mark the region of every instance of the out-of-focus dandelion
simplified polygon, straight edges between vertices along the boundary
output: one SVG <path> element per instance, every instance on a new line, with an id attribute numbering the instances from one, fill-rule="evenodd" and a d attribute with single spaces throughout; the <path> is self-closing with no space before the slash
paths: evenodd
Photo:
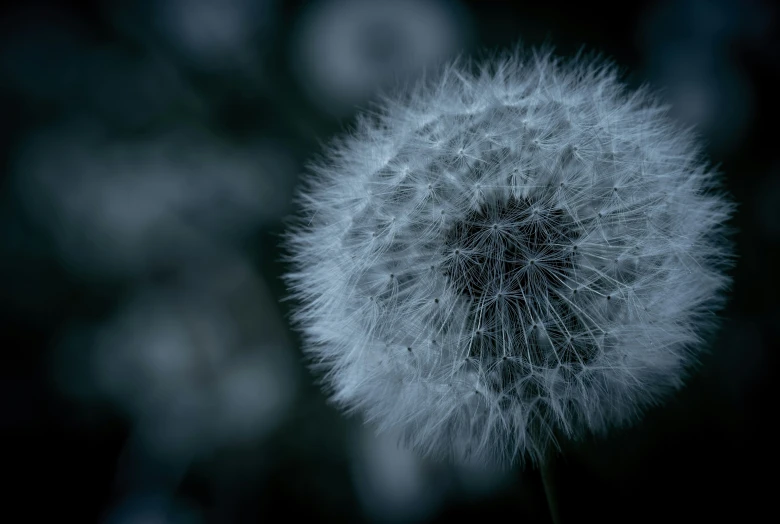
<path id="1" fill-rule="evenodd" d="M 290 59 L 292 68 L 305 92 L 323 112 L 336 117 L 346 116 L 392 82 L 418 74 L 421 70 L 449 57 L 462 48 L 468 38 L 467 20 L 458 2 L 442 0 L 322 0 L 312 4 L 303 12 L 295 30 Z"/>
<path id="2" fill-rule="evenodd" d="M 449 479 L 443 478 L 443 471 L 437 471 L 412 451 L 398 446 L 397 439 L 391 434 L 375 434 L 370 428 L 362 427 L 352 447 L 354 485 L 366 512 L 374 522 L 414 522 L 423 521 L 435 511 L 444 500 L 447 490 L 447 483 Z"/>
<path id="3" fill-rule="evenodd" d="M 730 151 L 740 143 L 754 114 L 754 93 L 749 78 L 736 58 L 740 53 L 735 50 L 748 44 L 762 46 L 762 36 L 769 33 L 769 11 L 761 2 L 683 0 L 654 3 L 642 19 L 640 43 L 645 55 L 647 77 L 665 91 L 665 98 L 671 105 L 673 117 L 687 124 L 694 125 L 712 147 L 721 154 Z"/>
<path id="4" fill-rule="evenodd" d="M 264 48 L 273 32 L 278 2 L 274 0 L 135 0 L 121 3 L 110 11 L 115 24 L 122 32 L 140 40 L 149 47 L 170 53 L 188 66 L 210 73 L 233 73 L 254 67 L 265 52 Z"/>
<path id="5" fill-rule="evenodd" d="M 85 337 L 67 339 L 55 354 L 54 371 L 65 392 L 84 401 L 108 403 L 116 407 L 133 427 L 137 443 L 145 453 L 164 463 L 181 464 L 227 446 L 251 446 L 260 443 L 284 421 L 297 392 L 297 369 L 277 313 L 264 285 L 243 261 L 221 255 L 207 264 L 193 263 L 185 273 L 169 284 L 139 290 L 105 323 Z M 85 369 L 75 369 L 72 362 L 80 363 Z"/>
<path id="6" fill-rule="evenodd" d="M 419 455 L 412 450 L 400 445 L 397 433 L 390 432 L 377 434 L 371 427 L 363 425 L 355 429 L 356 436 L 347 443 L 352 457 L 352 467 L 355 489 L 366 513 L 373 522 L 423 522 L 453 497 L 476 499 L 497 491 L 507 479 L 507 470 L 478 463 L 443 464 Z"/>
<path id="7" fill-rule="evenodd" d="M 25 143 L 14 162 L 16 188 L 26 210 L 51 236 L 61 259 L 75 273 L 81 275 L 124 275 L 138 273 L 159 265 L 183 264 L 196 253 L 230 248 L 262 226 L 278 220 L 285 214 L 294 183 L 294 162 L 277 143 L 259 141 L 251 146 L 229 144 L 205 132 L 173 130 L 135 141 L 115 141 L 105 138 L 101 126 L 72 122 L 35 134 Z"/>

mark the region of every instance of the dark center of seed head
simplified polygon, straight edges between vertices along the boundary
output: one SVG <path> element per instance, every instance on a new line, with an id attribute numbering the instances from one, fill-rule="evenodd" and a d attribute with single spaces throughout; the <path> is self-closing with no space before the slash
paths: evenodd
<path id="1" fill-rule="evenodd" d="M 580 322 L 570 306 L 555 290 L 563 290 L 563 283 L 573 270 L 574 255 L 568 248 L 577 236 L 573 220 L 565 211 L 546 207 L 542 203 L 524 199 L 511 198 L 469 213 L 451 227 L 446 236 L 445 250 L 451 253 L 468 250 L 470 257 L 445 257 L 444 272 L 455 291 L 471 303 L 468 325 L 483 328 L 472 330 L 469 357 L 489 361 L 501 360 L 506 366 L 517 361 L 522 365 L 553 367 L 562 363 L 584 362 L 590 358 L 591 350 L 567 351 L 572 345 L 568 341 L 571 333 L 583 331 Z M 539 318 L 551 320 L 541 336 L 529 337 L 530 326 Z M 508 362 L 501 357 L 510 351 L 518 358 Z M 511 348 L 504 347 L 506 339 L 517 341 Z M 495 234 L 498 224 L 502 224 L 500 236 Z M 550 306 L 557 314 L 549 317 Z"/>

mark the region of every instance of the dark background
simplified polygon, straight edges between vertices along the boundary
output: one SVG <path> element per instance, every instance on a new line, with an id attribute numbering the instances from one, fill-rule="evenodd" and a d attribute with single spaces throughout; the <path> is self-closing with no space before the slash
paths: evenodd
<path id="1" fill-rule="evenodd" d="M 571 56 L 582 48 L 614 58 L 632 87 L 647 83 L 662 91 L 677 118 L 697 126 L 739 209 L 732 222 L 737 256 L 728 303 L 699 368 L 683 390 L 632 428 L 570 444 L 552 465 L 551 495 L 563 522 L 757 518 L 772 505 L 775 454 L 774 351 L 780 326 L 780 165 L 777 132 L 780 53 L 777 5 L 760 1 L 564 2 L 415 1 L 147 0 L 72 4 L 53 1 L 4 6 L 0 12 L 0 250 L 0 343 L 5 357 L 0 388 L 6 511 L 28 521 L 44 517 L 85 522 L 249 522 L 285 520 L 406 522 L 507 517 L 519 522 L 551 522 L 539 471 L 529 467 L 502 472 L 467 471 L 414 458 L 329 406 L 302 358 L 298 337 L 289 327 L 277 238 L 304 164 L 381 90 L 453 55 L 481 56 L 524 46 L 553 45 L 560 55 Z"/>

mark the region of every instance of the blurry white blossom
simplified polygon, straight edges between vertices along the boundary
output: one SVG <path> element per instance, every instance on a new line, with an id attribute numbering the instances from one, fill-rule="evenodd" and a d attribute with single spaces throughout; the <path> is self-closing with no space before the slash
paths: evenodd
<path id="1" fill-rule="evenodd" d="M 352 468 L 355 488 L 366 512 L 374 522 L 411 522 L 423 520 L 435 511 L 443 501 L 449 486 L 449 480 L 443 477 L 441 470 L 434 469 L 431 465 L 411 451 L 400 445 L 399 436 L 391 434 L 376 434 L 370 427 L 364 426 L 357 429 L 356 441 L 352 447 L 353 459 Z"/>
<path id="2" fill-rule="evenodd" d="M 116 25 L 124 32 L 142 40 L 152 47 L 169 49 L 191 66 L 210 72 L 227 72 L 253 66 L 264 52 L 263 48 L 274 28 L 278 0 L 134 0 L 112 6 L 111 13 Z"/>
<path id="3" fill-rule="evenodd" d="M 414 75 L 461 51 L 469 38 L 466 17 L 459 2 L 451 0 L 321 0 L 311 3 L 301 14 L 292 40 L 290 62 L 301 86 L 322 111 L 337 117 L 348 115 L 359 105 L 365 103 L 380 90 Z"/>
<path id="4" fill-rule="evenodd" d="M 173 130 L 134 140 L 111 140 L 100 126 L 71 123 L 36 133 L 22 147 L 13 166 L 18 194 L 28 211 L 52 236 L 60 256 L 73 272 L 80 274 L 131 274 L 162 263 L 184 262 L 198 251 L 220 249 L 240 241 L 259 227 L 280 219 L 286 213 L 294 181 L 295 163 L 278 143 L 258 141 L 250 146 L 230 144 L 204 131 L 191 130 Z"/>
<path id="5" fill-rule="evenodd" d="M 399 432 L 378 433 L 369 424 L 354 428 L 353 439 L 347 443 L 352 459 L 352 470 L 355 490 L 367 515 L 375 522 L 408 522 L 423 521 L 451 499 L 465 496 L 471 498 L 489 497 L 506 485 L 512 474 L 509 470 L 474 461 L 461 461 L 449 464 L 440 463 L 421 456 L 403 445 L 401 436 Z"/>
<path id="6" fill-rule="evenodd" d="M 96 328 L 90 336 L 75 339 L 60 351 L 55 363 L 57 367 L 74 358 L 87 369 L 58 369 L 60 384 L 80 397 L 108 401 L 122 412 L 134 427 L 138 439 L 150 455 L 164 459 L 187 460 L 227 445 L 252 444 L 272 432 L 285 418 L 296 393 L 297 383 L 295 362 L 274 304 L 261 280 L 239 259 L 221 259 L 215 263 L 195 263 L 171 284 L 151 286 L 135 292 L 107 323 Z"/>
<path id="7" fill-rule="evenodd" d="M 738 62 L 738 47 L 751 40 L 759 39 L 766 31 L 765 7 L 759 2 L 741 2 L 737 0 L 676 0 L 654 4 L 642 19 L 639 43 L 644 52 L 646 64 L 646 76 L 656 85 L 663 88 L 677 118 L 697 127 L 714 149 L 727 151 L 739 144 L 753 116 L 753 90 L 748 77 Z"/>

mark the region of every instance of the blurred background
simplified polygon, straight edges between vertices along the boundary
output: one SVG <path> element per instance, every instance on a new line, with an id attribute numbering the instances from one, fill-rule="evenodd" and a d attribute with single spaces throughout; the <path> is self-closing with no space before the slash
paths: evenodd
<path id="1" fill-rule="evenodd" d="M 739 208 L 733 222 L 738 257 L 729 302 L 700 369 L 684 390 L 629 429 L 565 446 L 551 470 L 552 496 L 561 522 L 671 520 L 758 516 L 772 501 L 770 460 L 776 458 L 770 395 L 776 376 L 773 351 L 780 333 L 780 162 L 777 138 L 780 49 L 777 5 L 756 0 L 683 0 L 587 3 L 456 0 L 122 0 L 70 3 L 49 0 L 7 4 L 0 8 L 0 344 L 5 358 L 0 379 L 4 508 L 30 522 L 43 517 L 102 523 L 235 523 L 268 521 L 423 522 L 509 517 L 517 522 L 552 522 L 539 471 L 527 467 L 501 471 L 449 466 L 417 458 L 329 405 L 302 357 L 298 335 L 290 329 L 278 243 L 299 177 L 309 160 L 381 92 L 455 56 L 482 57 L 523 45 L 551 45 L 565 57 L 583 48 L 615 59 L 632 87 L 647 83 L 662 91 L 677 118 L 698 127 Z"/>

